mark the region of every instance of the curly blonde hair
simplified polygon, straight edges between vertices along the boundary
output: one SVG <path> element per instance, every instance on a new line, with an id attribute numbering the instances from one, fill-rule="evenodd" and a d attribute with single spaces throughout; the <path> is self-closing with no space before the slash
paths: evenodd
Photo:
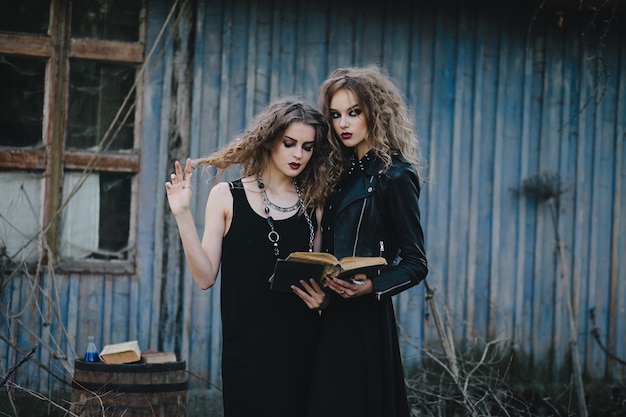
<path id="1" fill-rule="evenodd" d="M 292 123 L 299 122 L 313 127 L 315 131 L 313 154 L 310 160 L 304 169 L 295 179 L 301 192 L 305 208 L 314 208 L 322 205 L 330 192 L 331 188 L 328 183 L 327 179 L 335 169 L 340 160 L 338 148 L 329 142 L 328 127 L 321 113 L 298 97 L 284 97 L 269 104 L 253 119 L 249 127 L 233 140 L 222 148 L 209 156 L 197 159 L 193 163 L 194 168 L 200 165 L 217 167 L 219 171 L 216 176 L 218 180 L 224 170 L 232 165 L 241 165 L 241 177 L 257 175 L 265 169 L 270 158 L 272 147 L 276 141 L 282 139 L 286 130 Z"/>
<path id="2" fill-rule="evenodd" d="M 332 127 L 332 121 L 329 108 L 333 95 L 339 90 L 345 89 L 352 92 L 365 119 L 369 134 L 366 140 L 373 150 L 384 162 L 384 170 L 388 169 L 392 161 L 392 152 L 397 151 L 408 161 L 413 164 L 422 180 L 420 161 L 421 153 L 418 137 L 414 129 L 414 121 L 401 91 L 391 80 L 387 72 L 381 67 L 374 65 L 360 67 L 349 67 L 339 68 L 333 71 L 321 86 L 318 101 L 319 106 L 330 128 L 329 133 L 332 142 L 338 144 L 342 143 Z M 352 150 L 340 145 L 343 151 L 342 171 L 346 169 L 345 159 L 351 154 Z"/>

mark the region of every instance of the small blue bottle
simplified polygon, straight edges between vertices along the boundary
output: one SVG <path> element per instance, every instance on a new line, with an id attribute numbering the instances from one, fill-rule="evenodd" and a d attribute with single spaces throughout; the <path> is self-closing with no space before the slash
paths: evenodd
<path id="1" fill-rule="evenodd" d="M 94 336 L 89 336 L 88 339 L 88 344 L 84 359 L 85 362 L 100 362 L 100 360 L 98 352 L 96 347 L 95 342 Z"/>

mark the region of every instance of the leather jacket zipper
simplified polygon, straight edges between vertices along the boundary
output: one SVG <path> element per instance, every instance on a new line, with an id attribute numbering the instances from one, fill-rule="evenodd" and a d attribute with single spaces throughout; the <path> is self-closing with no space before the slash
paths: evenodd
<path id="1" fill-rule="evenodd" d="M 363 216 L 366 205 L 367 200 L 365 198 L 363 201 L 363 205 L 360 213 L 359 218 L 357 225 L 356 234 L 355 240 L 353 248 L 352 256 L 356 256 L 356 250 L 359 238 L 359 234 L 361 225 L 362 224 Z"/>

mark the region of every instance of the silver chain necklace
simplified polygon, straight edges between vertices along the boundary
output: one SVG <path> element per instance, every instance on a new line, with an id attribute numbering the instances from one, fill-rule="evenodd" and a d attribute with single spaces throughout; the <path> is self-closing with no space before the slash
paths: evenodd
<path id="1" fill-rule="evenodd" d="M 299 197 L 297 202 L 293 205 L 288 207 L 284 207 L 276 205 L 270 200 L 264 187 L 264 183 L 262 182 L 260 174 L 257 174 L 257 184 L 261 191 L 261 195 L 266 208 L 269 207 L 273 209 L 283 213 L 290 212 L 294 211 L 301 207 L 302 203 L 302 200 L 299 193 L 298 194 Z M 298 188 L 296 185 L 296 189 L 298 192 Z M 266 210 L 266 214 L 270 214 L 267 212 Z M 294 183 L 295 186 L 295 180 Z"/>
<path id="2" fill-rule="evenodd" d="M 267 222 L 270 228 L 270 232 L 268 234 L 268 239 L 272 244 L 274 248 L 274 253 L 277 258 L 280 254 L 279 246 L 280 234 L 275 230 L 273 218 L 270 214 L 270 208 L 274 209 L 281 212 L 291 212 L 303 206 L 303 202 L 301 192 L 294 178 L 294 186 L 298 195 L 298 199 L 297 203 L 289 207 L 284 207 L 278 206 L 272 203 L 267 196 L 260 174 L 257 174 L 257 185 L 261 191 L 261 193 L 264 205 L 264 211 L 267 216 Z M 303 213 L 309 227 L 309 252 L 313 252 L 314 234 L 315 232 L 311 218 L 307 210 L 303 210 Z"/>

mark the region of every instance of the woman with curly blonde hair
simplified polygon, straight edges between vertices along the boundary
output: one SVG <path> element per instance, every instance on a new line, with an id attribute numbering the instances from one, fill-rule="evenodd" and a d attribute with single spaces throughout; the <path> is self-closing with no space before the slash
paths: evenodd
<path id="1" fill-rule="evenodd" d="M 284 258 L 292 251 L 316 251 L 320 249 L 319 225 L 320 207 L 328 193 L 327 179 L 335 153 L 328 140 L 327 127 L 320 113 L 298 98 L 285 98 L 268 105 L 253 121 L 249 128 L 222 149 L 207 157 L 192 161 L 187 159 L 184 169 L 175 161 L 175 170 L 166 186 L 169 205 L 177 223 L 187 262 L 196 284 L 204 290 L 212 287 L 221 268 L 221 303 L 223 344 L 222 367 L 224 417 L 257 416 L 295 417 L 304 415 L 319 327 L 320 310 L 327 302 L 327 296 L 317 283 L 302 281 L 289 292 L 273 292 L 268 281 L 278 258 Z M 220 172 L 233 165 L 241 165 L 241 178 L 231 182 L 219 182 L 211 189 L 206 205 L 203 238 L 199 238 L 190 208 L 192 197 L 192 174 L 194 166 L 215 166 Z"/>
<path id="2" fill-rule="evenodd" d="M 388 264 L 376 275 L 357 274 L 349 280 L 327 277 L 326 282 L 331 295 L 329 304 L 323 313 L 319 347 L 307 417 L 410 417 L 398 340 L 392 297 L 418 284 L 428 273 L 418 202 L 420 189 L 419 143 L 408 108 L 400 91 L 381 68 L 374 66 L 337 69 L 331 73 L 321 86 L 319 105 L 330 128 L 331 140 L 342 149 L 341 179 L 334 192 L 326 202 L 322 220 L 322 250 L 333 254 L 340 259 L 347 256 L 382 256 Z"/>

